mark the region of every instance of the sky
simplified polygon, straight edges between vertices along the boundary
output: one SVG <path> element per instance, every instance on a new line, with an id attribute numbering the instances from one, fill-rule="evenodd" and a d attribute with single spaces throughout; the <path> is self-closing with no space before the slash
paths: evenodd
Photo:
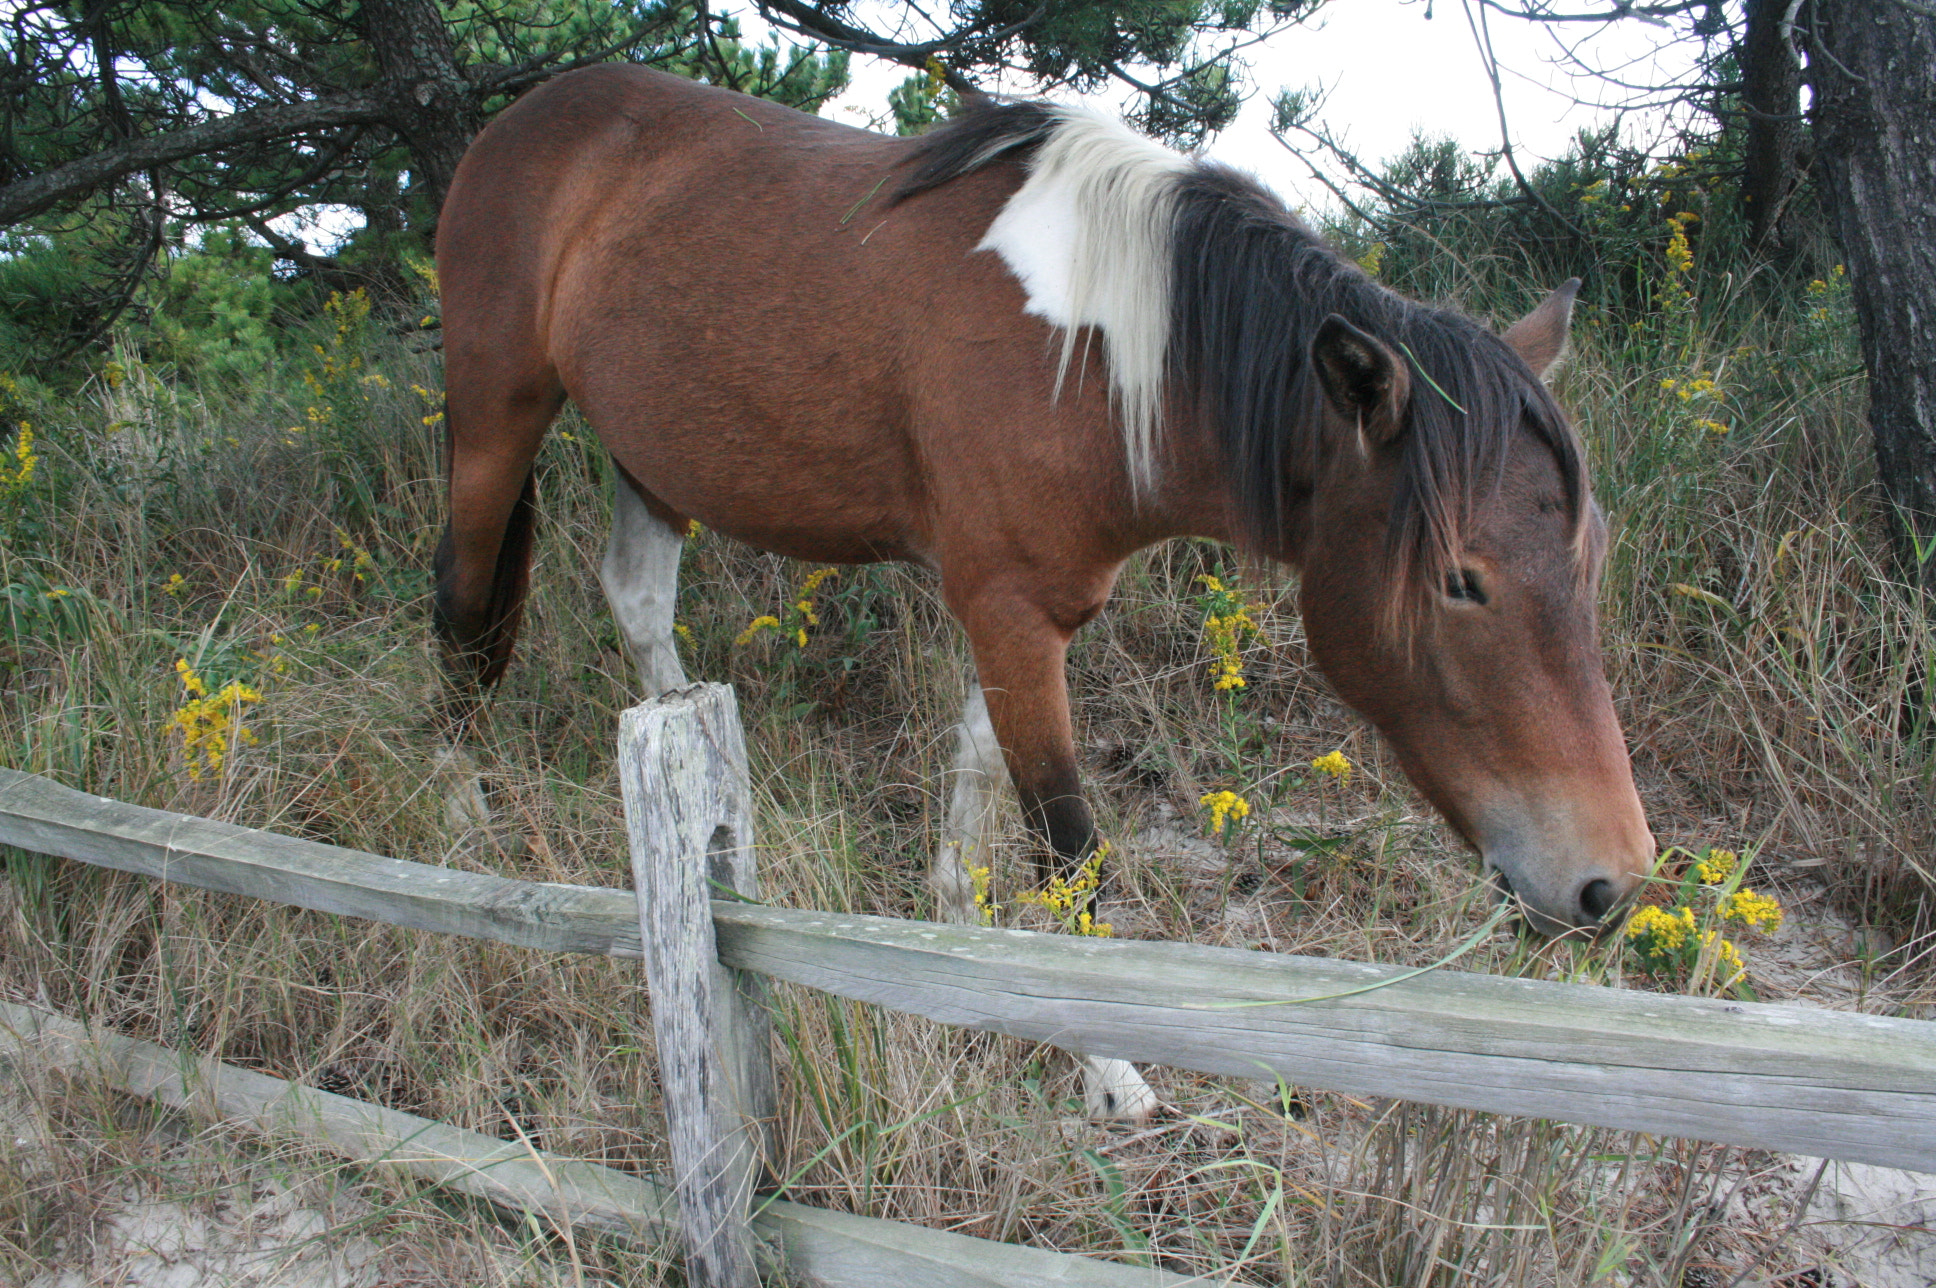
<path id="1" fill-rule="evenodd" d="M 1315 212 L 1337 209 L 1334 197 L 1270 133 L 1271 103 L 1281 88 L 1321 87 L 1327 94 L 1316 119 L 1342 144 L 1374 166 L 1402 152 L 1416 131 L 1455 138 L 1469 150 L 1497 150 L 1500 138 L 1499 111 L 1467 18 L 1467 0 L 1330 0 L 1312 20 L 1246 52 L 1252 94 L 1236 122 L 1209 143 L 1206 154 L 1257 175 L 1291 205 Z M 1666 78 L 1677 50 L 1666 50 L 1664 68 L 1656 58 L 1664 32 L 1637 21 L 1557 28 L 1494 15 L 1490 34 L 1502 71 L 1502 90 L 1515 148 L 1522 162 L 1561 154 L 1579 130 L 1611 120 L 1611 113 L 1574 101 L 1603 99 L 1608 87 L 1590 79 L 1576 79 L 1561 65 L 1556 37 L 1580 43 L 1593 65 L 1621 69 L 1624 77 L 1639 84 Z M 906 67 L 856 55 L 850 65 L 853 84 L 822 113 L 864 127 L 889 121 L 887 94 L 910 74 Z M 281 230 L 325 250 L 350 229 L 348 212 L 312 209 L 307 218 L 285 217 Z M 748 5 L 735 14 L 749 43 L 764 43 L 775 35 Z M 1090 101 L 1107 110 L 1119 107 L 1120 96 L 1103 94 Z M 1607 7 L 1607 0 L 1581 0 L 1570 8 L 1585 11 Z M 1647 128 L 1646 118 L 1629 118 L 1628 133 Z M 1029 93 L 1029 85 L 996 85 L 1004 92 Z M 1335 181 L 1343 177 L 1335 165 L 1327 166 Z"/>
<path id="2" fill-rule="evenodd" d="M 1256 174 L 1293 204 L 1317 209 L 1333 204 L 1329 195 L 1268 131 L 1272 101 L 1281 88 L 1323 87 L 1327 95 L 1317 119 L 1366 162 L 1382 162 L 1404 150 L 1415 130 L 1454 137 L 1470 150 L 1497 150 L 1500 138 L 1498 108 L 1460 0 L 1331 0 L 1309 25 L 1293 28 L 1249 52 L 1251 96 L 1237 122 L 1206 147 L 1208 155 Z M 1597 81 L 1573 79 L 1561 65 L 1556 37 L 1586 42 L 1585 53 L 1596 65 L 1623 68 L 1627 80 L 1648 80 L 1662 72 L 1655 57 L 1665 32 L 1637 21 L 1557 28 L 1493 15 L 1490 20 L 1491 39 L 1502 69 L 1502 90 L 1516 150 L 1522 159 L 1561 154 L 1579 130 L 1610 120 L 1611 114 L 1573 101 L 1603 99 L 1609 91 Z M 825 114 L 859 124 L 884 117 L 887 92 L 910 74 L 904 67 L 856 57 L 852 64 L 854 84 Z M 1602 8 L 1592 0 L 1580 0 L 1577 11 Z M 1115 107 L 1112 95 L 1098 97 L 1098 106 Z"/>

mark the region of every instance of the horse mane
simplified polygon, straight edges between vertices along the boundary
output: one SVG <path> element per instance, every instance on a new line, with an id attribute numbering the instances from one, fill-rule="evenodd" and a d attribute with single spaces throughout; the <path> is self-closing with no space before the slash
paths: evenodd
<path id="1" fill-rule="evenodd" d="M 1323 395 L 1309 341 L 1325 318 L 1334 312 L 1382 341 L 1414 370 L 1387 530 L 1393 628 L 1409 635 L 1427 598 L 1454 571 L 1479 502 L 1498 486 L 1513 438 L 1523 426 L 1553 453 L 1572 521 L 1574 559 L 1583 569 L 1589 501 L 1580 443 L 1551 393 L 1501 338 L 1459 310 L 1420 304 L 1385 288 L 1328 245 L 1257 180 L 1215 162 L 1183 158 L 1097 114 L 1065 105 L 980 99 L 919 141 L 912 172 L 890 199 L 896 203 L 1013 154 L 1031 168 L 1019 200 L 1048 164 L 1122 166 L 1121 148 L 1054 155 L 1057 136 L 1108 130 L 1162 160 L 1163 184 L 1097 181 L 1093 187 L 1141 202 L 1143 224 L 1169 245 L 1168 263 L 1143 267 L 1157 289 L 1118 302 L 1117 315 L 1142 309 L 1152 317 L 1082 316 L 1103 331 L 1133 482 L 1153 478 L 1154 438 L 1164 406 L 1194 406 L 1208 419 L 1224 453 L 1241 546 L 1265 553 L 1280 544 L 1298 480 L 1309 486 L 1319 479 Z M 1123 372 L 1111 326 L 1159 337 L 1161 361 Z M 1088 240 L 1102 255 L 1123 244 L 1121 211 L 1112 211 L 1111 225 Z M 1133 423 L 1139 405 L 1153 408 L 1153 426 Z M 1114 278 L 1140 267 L 1118 256 Z M 1065 364 L 1075 328 L 1064 326 Z"/>

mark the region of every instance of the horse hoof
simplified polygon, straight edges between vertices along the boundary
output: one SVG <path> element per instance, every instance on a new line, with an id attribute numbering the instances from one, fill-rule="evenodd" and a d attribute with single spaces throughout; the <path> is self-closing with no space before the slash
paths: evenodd
<path id="1" fill-rule="evenodd" d="M 1132 1064 L 1121 1060 L 1086 1056 L 1082 1058 L 1086 1112 L 1091 1121 L 1125 1123 L 1142 1126 L 1162 1106 L 1158 1097 Z"/>
<path id="2" fill-rule="evenodd" d="M 444 798 L 444 821 L 451 830 L 462 833 L 487 828 L 491 821 L 491 813 L 479 778 L 473 777 L 461 783 Z"/>
<path id="3" fill-rule="evenodd" d="M 491 821 L 491 810 L 484 790 L 483 777 L 474 758 L 462 747 L 446 746 L 437 753 L 436 764 L 438 772 L 449 776 L 454 781 L 444 798 L 444 821 L 451 830 L 460 834 L 487 827 Z"/>

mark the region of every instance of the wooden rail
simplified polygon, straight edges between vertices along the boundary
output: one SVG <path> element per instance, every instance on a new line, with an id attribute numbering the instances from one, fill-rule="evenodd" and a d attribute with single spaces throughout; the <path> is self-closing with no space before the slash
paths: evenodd
<path id="1" fill-rule="evenodd" d="M 1663 1134 L 1936 1172 L 1936 1023 L 1788 1006 L 1689 998 L 1443 971 L 1407 978 L 1391 967 L 1181 944 L 1099 940 L 798 911 L 715 901 L 711 911 L 724 964 L 954 1023 L 1088 1052 L 1236 1076 L 1281 1077 L 1294 1084 Z M 522 882 L 419 865 L 90 796 L 26 774 L 0 770 L 0 843 L 199 886 L 396 924 L 547 949 L 640 957 L 637 909 L 629 892 Z"/>
<path id="2" fill-rule="evenodd" d="M 389 1167 L 498 1205 L 651 1248 L 674 1243 L 681 1229 L 672 1185 L 533 1149 L 207 1059 L 190 1057 L 161 1046 L 85 1027 L 40 1009 L 0 1002 L 0 1072 L 9 1059 L 100 1077 L 112 1087 L 178 1107 L 205 1106 L 221 1118 L 316 1139 L 353 1161 Z M 758 1260 L 775 1282 L 874 1288 L 1177 1288 L 1191 1281 L 1171 1273 L 979 1239 L 900 1222 L 855 1216 L 783 1201 L 768 1201 L 752 1217 Z"/>

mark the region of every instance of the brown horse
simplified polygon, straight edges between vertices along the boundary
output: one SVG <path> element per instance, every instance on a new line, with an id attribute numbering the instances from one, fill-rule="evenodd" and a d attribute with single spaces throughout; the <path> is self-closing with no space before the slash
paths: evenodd
<path id="1" fill-rule="evenodd" d="M 934 569 L 974 654 L 953 802 L 934 877 L 944 914 L 968 911 L 964 862 L 983 842 L 988 794 L 1005 765 L 1031 823 L 1065 865 L 1081 861 L 1096 842 L 1077 774 L 1063 664 L 1071 635 L 1100 610 L 1126 557 L 1174 535 L 1213 537 L 1300 568 L 1306 633 L 1323 674 L 1388 739 L 1408 775 L 1545 930 L 1596 926 L 1649 870 L 1654 851 L 1599 658 L 1593 592 L 1605 536 L 1571 427 L 1539 378 L 1563 348 L 1575 282 L 1500 336 L 1460 314 L 1403 300 L 1342 259 L 1248 176 L 1173 153 L 1085 110 L 1041 103 L 981 103 L 921 140 L 890 139 L 652 71 L 613 65 L 566 74 L 524 97 L 479 135 L 452 183 L 438 238 L 448 385 L 450 524 L 437 553 L 436 619 L 452 677 L 457 728 L 508 663 L 526 590 L 539 440 L 567 396 L 595 429 L 623 477 L 601 579 L 650 693 L 684 683 L 670 632 L 681 535 L 689 518 L 763 549 L 821 562 L 915 561 Z"/>

